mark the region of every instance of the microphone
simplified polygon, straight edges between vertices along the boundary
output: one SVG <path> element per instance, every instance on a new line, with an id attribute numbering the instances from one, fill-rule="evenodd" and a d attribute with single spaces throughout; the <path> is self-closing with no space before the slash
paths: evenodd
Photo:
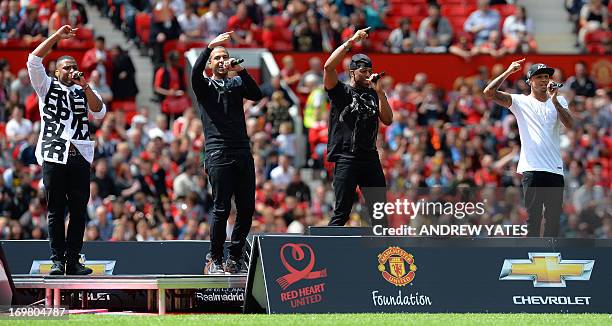
<path id="1" fill-rule="evenodd" d="M 378 74 L 378 75 L 373 78 L 372 79 L 372 83 L 374 83 L 375 84 L 378 80 L 384 76 L 385 76 L 385 72 L 383 71 Z"/>
<path id="2" fill-rule="evenodd" d="M 548 86 L 552 89 L 557 89 L 563 87 L 564 84 L 562 83 L 551 82 L 550 86 Z"/>
<path id="3" fill-rule="evenodd" d="M 238 59 L 232 62 L 230 65 L 233 67 L 240 64 L 244 62 L 244 59 L 240 58 L 242 59 Z"/>
<path id="4" fill-rule="evenodd" d="M 84 73 L 80 71 L 76 71 L 74 74 L 73 72 L 72 79 L 78 79 L 82 77 L 83 75 L 84 77 Z"/>

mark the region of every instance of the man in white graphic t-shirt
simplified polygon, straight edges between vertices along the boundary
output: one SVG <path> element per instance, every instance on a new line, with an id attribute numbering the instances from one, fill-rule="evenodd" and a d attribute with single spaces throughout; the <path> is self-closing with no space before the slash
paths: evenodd
<path id="1" fill-rule="evenodd" d="M 555 237 L 559 235 L 559 221 L 562 208 L 564 182 L 563 164 L 560 151 L 560 123 L 570 130 L 573 124 L 573 119 L 569 111 L 567 101 L 561 96 L 557 96 L 559 85 L 555 84 L 551 78 L 555 70 L 539 62 L 531 66 L 527 75 L 527 81 L 531 89 L 531 95 L 510 94 L 497 90 L 508 76 L 515 72 L 522 70 L 521 65 L 525 59 L 512 62 L 507 70 L 486 86 L 484 91 L 485 97 L 500 105 L 508 108 L 515 115 L 519 129 L 521 144 L 520 157 L 517 172 L 523 175 L 522 180 L 525 206 L 528 212 L 528 237 L 539 237 L 543 210 L 545 219 L 543 236 L 548 237 Z"/>
<path id="2" fill-rule="evenodd" d="M 79 262 L 80 252 L 82 248 L 89 196 L 90 169 L 94 154 L 94 142 L 90 140 L 88 113 L 98 120 L 104 117 L 106 109 L 99 94 L 90 87 L 80 71 L 74 58 L 69 56 L 62 56 L 57 59 L 53 78 L 46 75 L 42 60 L 60 40 L 73 38 L 77 30 L 66 24 L 40 44 L 28 57 L 27 66 L 32 85 L 38 96 L 41 125 L 36 151 L 37 162 L 42 166 L 43 181 L 48 209 L 48 225 L 52 265 L 50 275 L 87 275 L 93 271 Z M 70 215 L 70 220 L 66 231 L 64 223 L 66 208 Z"/>

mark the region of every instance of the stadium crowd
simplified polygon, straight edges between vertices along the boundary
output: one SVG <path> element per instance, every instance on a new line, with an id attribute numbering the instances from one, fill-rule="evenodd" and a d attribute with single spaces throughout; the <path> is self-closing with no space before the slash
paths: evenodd
<path id="1" fill-rule="evenodd" d="M 485 215 L 457 219 L 447 215 L 419 217 L 409 223 L 404 216 L 391 216 L 391 224 L 523 224 L 527 214 L 520 204 L 520 177 L 515 173 L 520 143 L 515 118 L 509 111 L 483 99 L 482 91 L 487 82 L 507 68 L 497 64 L 490 69 L 481 66 L 477 75 L 457 78 L 452 89 L 443 89 L 429 82 L 426 72 L 415 75 L 411 83 L 395 83 L 391 75 L 382 79 L 394 113 L 394 121 L 389 127 L 380 126 L 379 149 L 391 200 L 402 198 L 441 201 L 463 185 L 479 188 L 478 199 L 488 198 Z M 123 110 L 114 110 L 92 127 L 96 145 L 88 207 L 89 217 L 85 240 L 135 240 L 208 239 L 209 233 L 208 214 L 212 203 L 202 163 L 203 135 L 199 114 L 191 108 L 150 119 L 148 107 L 139 107 L 136 115 L 128 117 Z M 322 64 L 317 58 L 309 62 L 309 71 L 297 71 L 289 54 L 281 61 L 281 74 L 261 86 L 265 100 L 247 104 L 247 130 L 251 139 L 256 171 L 256 210 L 252 232 L 304 232 L 310 225 L 326 225 L 333 207 L 329 165 L 325 160 L 328 100 L 322 85 Z M 151 11 L 155 21 L 151 28 L 151 38 L 161 43 L 173 39 L 206 39 L 227 28 L 236 30 L 235 46 L 260 43 L 267 47 L 265 32 L 278 32 L 274 16 L 288 19 L 294 48 L 299 51 L 328 51 L 352 33 L 349 26 L 384 27 L 386 1 L 329 1 L 312 10 L 317 1 L 244 1 L 237 5 L 228 0 L 190 2 L 161 0 L 153 5 L 146 1 L 101 1 L 98 7 L 136 41 L 135 20 L 139 11 Z M 610 90 L 597 87 L 585 63 L 577 63 L 574 71 L 556 71 L 555 80 L 566 83 L 562 90 L 577 121 L 573 129 L 562 132 L 562 149 L 567 190 L 562 223 L 563 237 L 612 238 L 612 210 L 610 191 L 612 184 L 612 106 Z M 14 77 L 5 61 L 0 64 L 0 116 L 5 123 L 0 142 L 0 239 L 43 239 L 47 238 L 45 198 L 41 186 L 41 170 L 33 156 L 40 124 L 36 103 L 29 103 L 33 93 L 25 67 Z M 468 16 L 458 45 L 452 42 L 457 36 L 441 14 L 439 5 L 431 5 L 418 30 L 411 30 L 412 22 L 403 22 L 382 41 L 383 51 L 436 53 L 449 51 L 467 57 L 477 53 L 501 54 L 500 49 L 499 14 L 490 11 L 488 2 L 478 1 L 478 10 Z M 118 46 L 109 50 L 101 37 L 78 65 L 90 75 L 91 87 L 99 91 L 106 103 L 134 97 L 138 91 L 130 56 Z M 0 1 L 1 37 L 45 37 L 45 20 L 35 18 L 35 1 L 20 9 L 18 1 Z M 163 107 L 165 99 L 187 97 L 181 69 L 173 52 L 165 52 L 163 45 L 152 51 L 152 59 L 160 64 L 153 84 Z M 294 166 L 293 159 L 301 149 L 289 109 L 292 104 L 300 104 L 308 146 L 308 166 Z M 521 7 L 503 23 L 503 44 L 513 35 L 530 35 L 532 26 Z M 59 2 L 54 12 L 47 8 L 47 27 L 50 32 L 81 8 L 73 1 L 73 9 Z M 513 93 L 529 93 L 525 78 L 503 84 L 503 90 Z M 293 103 L 281 81 L 305 98 L 304 103 Z M 365 212 L 359 203 L 349 223 L 359 226 Z M 517 45 L 513 51 L 534 52 L 536 44 Z M 480 20 L 490 21 L 490 31 L 479 30 Z M 21 23 L 15 22 L 16 12 L 23 12 Z M 47 72 L 55 71 L 51 61 Z M 339 77 L 347 80 L 346 70 Z"/>

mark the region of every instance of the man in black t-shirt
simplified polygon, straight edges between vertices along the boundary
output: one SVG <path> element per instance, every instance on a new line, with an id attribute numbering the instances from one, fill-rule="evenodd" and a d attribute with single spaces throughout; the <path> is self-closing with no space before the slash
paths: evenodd
<path id="1" fill-rule="evenodd" d="M 333 186 L 336 198 L 334 213 L 330 221 L 329 226 L 342 226 L 348 221 L 354 199 L 357 185 L 361 189 L 374 225 L 386 225 L 386 219 L 374 215 L 372 209 L 375 202 L 384 203 L 386 199 L 386 183 L 376 147 L 379 118 L 386 126 L 391 124 L 393 115 L 380 81 L 380 75 L 372 73 L 372 63 L 369 57 L 364 54 L 357 54 L 352 57 L 349 68 L 350 84 L 339 82 L 336 67 L 354 44 L 366 38 L 369 27 L 358 31 L 346 42 L 334 51 L 325 63 L 324 70 L 324 85 L 331 103 L 327 157 L 328 161 L 335 162 Z"/>

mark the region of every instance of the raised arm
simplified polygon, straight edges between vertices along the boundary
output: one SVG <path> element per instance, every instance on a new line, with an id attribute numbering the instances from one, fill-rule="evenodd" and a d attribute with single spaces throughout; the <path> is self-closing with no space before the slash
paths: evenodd
<path id="1" fill-rule="evenodd" d="M 351 38 L 336 49 L 330 56 L 325 63 L 324 68 L 324 87 L 329 90 L 335 87 L 338 81 L 338 76 L 336 68 L 341 62 L 344 57 L 348 52 L 354 43 L 360 41 L 368 37 L 367 31 L 371 28 L 370 27 L 357 31 Z"/>
<path id="2" fill-rule="evenodd" d="M 216 37 L 211 41 L 207 47 L 200 55 L 196 61 L 193 67 L 191 77 L 193 91 L 202 90 L 201 86 L 205 85 L 203 84 L 204 80 L 203 73 L 205 69 L 211 53 L 215 47 L 220 45 L 229 40 L 233 31 L 229 31 L 221 34 Z"/>
<path id="3" fill-rule="evenodd" d="M 75 36 L 76 29 L 72 29 L 68 24 L 60 28 L 57 32 L 53 34 L 40 44 L 28 57 L 27 66 L 31 84 L 33 88 L 39 96 L 44 97 L 48 90 L 52 79 L 47 75 L 44 65 L 43 67 L 43 59 L 51 50 L 54 45 L 59 41 L 63 39 L 67 39 Z"/>
<path id="4" fill-rule="evenodd" d="M 43 58 L 50 53 L 51 50 L 54 45 L 61 40 L 70 38 L 74 37 L 76 32 L 79 28 L 73 28 L 69 25 L 64 25 L 39 45 L 32 53 L 34 55 L 38 57 Z"/>
<path id="5" fill-rule="evenodd" d="M 486 86 L 483 92 L 486 99 L 491 100 L 500 105 L 507 108 L 512 105 L 512 99 L 511 95 L 498 89 L 508 76 L 520 70 L 521 70 L 521 65 L 525 60 L 525 58 L 517 61 L 512 62 L 506 71 L 505 71 Z"/>

